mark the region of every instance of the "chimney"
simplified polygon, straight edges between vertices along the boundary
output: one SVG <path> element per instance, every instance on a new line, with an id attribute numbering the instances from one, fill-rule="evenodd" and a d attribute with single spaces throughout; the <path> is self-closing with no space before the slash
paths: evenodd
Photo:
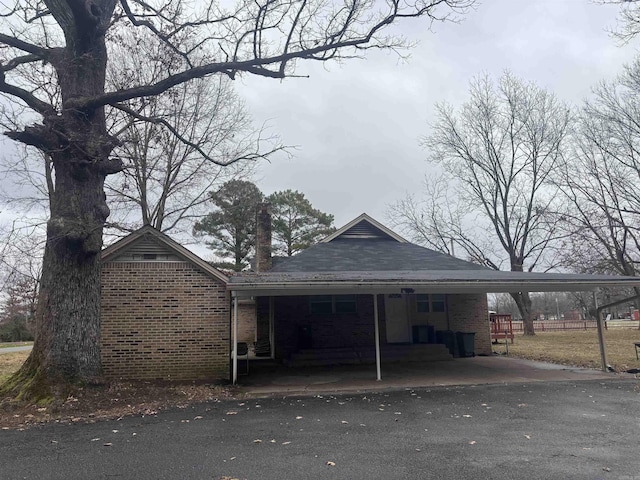
<path id="1" fill-rule="evenodd" d="M 271 213 L 271 204 L 266 202 L 258 205 L 256 219 L 256 243 L 255 247 L 256 251 L 254 271 L 258 273 L 270 270 L 272 266 L 272 236 Z"/>

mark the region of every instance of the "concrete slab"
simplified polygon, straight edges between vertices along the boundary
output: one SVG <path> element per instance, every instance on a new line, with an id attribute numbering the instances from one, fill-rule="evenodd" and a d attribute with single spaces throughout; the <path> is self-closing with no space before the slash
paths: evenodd
<path id="1" fill-rule="evenodd" d="M 30 350 L 34 347 L 31 345 L 28 345 L 24 346 L 8 347 L 0 348 L 0 354 L 7 353 L 11 353 Z"/>
<path id="2" fill-rule="evenodd" d="M 263 396 L 279 394 L 296 395 L 323 393 L 342 393 L 439 386 L 497 384 L 608 379 L 617 378 L 635 378 L 634 375 L 603 372 L 599 370 L 573 367 L 501 356 L 463 358 L 447 361 L 423 363 L 416 362 L 382 365 L 382 381 L 376 381 L 375 365 L 311 367 L 297 369 L 274 365 L 252 365 L 249 376 L 240 376 L 238 380 L 241 392 L 249 396 Z"/>

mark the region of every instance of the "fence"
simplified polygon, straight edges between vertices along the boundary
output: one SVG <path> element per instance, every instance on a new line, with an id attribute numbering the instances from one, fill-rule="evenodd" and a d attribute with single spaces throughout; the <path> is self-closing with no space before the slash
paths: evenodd
<path id="1" fill-rule="evenodd" d="M 534 321 L 534 330 L 539 332 L 552 331 L 579 330 L 597 329 L 596 320 L 577 320 L 573 321 L 551 320 L 549 321 Z M 638 329 L 640 321 L 620 320 L 609 320 L 604 322 L 605 329 Z M 512 323 L 513 332 L 523 333 L 523 322 L 515 320 Z"/>

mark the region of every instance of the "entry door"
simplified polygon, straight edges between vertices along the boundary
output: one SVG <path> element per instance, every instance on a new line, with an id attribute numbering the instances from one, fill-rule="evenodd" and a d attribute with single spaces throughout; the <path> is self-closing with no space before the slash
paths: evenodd
<path id="1" fill-rule="evenodd" d="M 385 295 L 385 311 L 386 325 L 387 343 L 410 343 L 411 339 L 406 297 L 400 294 L 393 294 L 389 295 Z"/>

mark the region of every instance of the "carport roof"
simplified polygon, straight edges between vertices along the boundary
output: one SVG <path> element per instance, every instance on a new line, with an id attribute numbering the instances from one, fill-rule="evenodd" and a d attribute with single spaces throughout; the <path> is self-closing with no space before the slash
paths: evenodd
<path id="1" fill-rule="evenodd" d="M 485 269 L 477 270 L 412 270 L 303 272 L 269 272 L 258 274 L 244 274 L 231 277 L 228 286 L 230 290 L 249 295 L 294 295 L 332 293 L 487 293 L 529 291 L 573 291 L 592 290 L 599 287 L 627 287 L 640 286 L 640 278 L 603 275 L 549 273 L 508 272 Z"/>

